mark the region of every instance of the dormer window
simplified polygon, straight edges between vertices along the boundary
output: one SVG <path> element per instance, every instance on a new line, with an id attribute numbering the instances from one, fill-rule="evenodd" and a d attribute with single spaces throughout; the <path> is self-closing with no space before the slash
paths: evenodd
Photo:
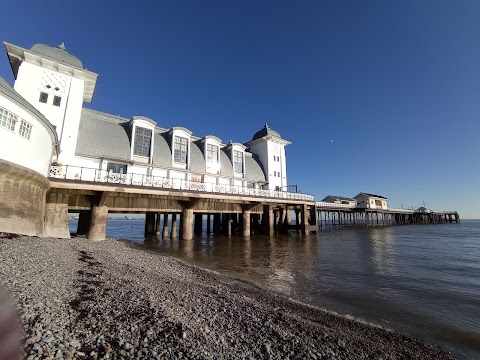
<path id="1" fill-rule="evenodd" d="M 243 153 L 240 151 L 233 150 L 234 171 L 235 173 L 239 173 L 239 174 L 243 173 Z"/>
<path id="2" fill-rule="evenodd" d="M 152 130 L 137 126 L 135 129 L 134 150 L 133 154 L 139 156 L 143 156 L 148 157 L 150 156 L 151 148 Z"/>
<path id="3" fill-rule="evenodd" d="M 211 144 L 207 144 L 206 151 L 207 170 L 212 170 L 210 171 L 218 172 L 219 156 L 219 148 L 217 145 Z"/>
<path id="4" fill-rule="evenodd" d="M 174 161 L 175 163 L 186 164 L 187 162 L 188 143 L 188 139 L 183 137 L 175 136 L 174 141 Z"/>

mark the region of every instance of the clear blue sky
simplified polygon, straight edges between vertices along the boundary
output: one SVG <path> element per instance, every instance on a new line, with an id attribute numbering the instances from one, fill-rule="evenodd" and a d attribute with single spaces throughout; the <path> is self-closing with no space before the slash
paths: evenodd
<path id="1" fill-rule="evenodd" d="M 91 108 L 122 116 L 143 115 L 153 118 L 163 127 L 185 126 L 198 136 L 213 134 L 225 141 L 247 142 L 265 122 L 294 144 L 287 147 L 287 168 L 289 184 L 298 184 L 302 192 L 314 194 L 319 200 L 328 194 L 353 196 L 362 191 L 376 193 L 389 197 L 391 207 L 419 207 L 424 200 L 430 209 L 459 209 L 463 218 L 480 218 L 480 1 L 408 1 L 221 1 L 84 1 L 76 3 L 44 1 L 10 1 L 1 5 L 0 33 L 3 40 L 25 47 L 39 42 L 54 45 L 65 42 L 68 51 L 80 58 L 88 69 L 100 73 Z M 4 54 L 0 66 L 0 76 L 14 83 L 7 58 Z"/>

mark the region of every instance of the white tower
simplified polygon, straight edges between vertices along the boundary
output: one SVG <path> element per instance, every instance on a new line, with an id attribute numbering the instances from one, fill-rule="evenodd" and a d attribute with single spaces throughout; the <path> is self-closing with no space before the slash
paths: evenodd
<path id="1" fill-rule="evenodd" d="M 91 102 L 98 74 L 94 73 L 83 68 L 82 62 L 76 57 L 67 52 L 63 43 L 57 47 L 53 47 L 42 44 L 35 44 L 30 50 L 5 42 L 4 45 L 7 52 L 15 79 L 14 89 L 45 116 L 56 129 L 59 141 L 60 151 L 57 161 L 68 163 L 74 156 L 83 101 Z"/>
<path id="2" fill-rule="evenodd" d="M 292 143 L 281 138 L 280 134 L 266 125 L 254 135 L 251 141 L 244 144 L 249 147 L 251 153 L 258 155 L 259 159 L 262 164 L 267 182 L 267 189 L 283 191 L 287 191 L 287 180 L 286 165 L 285 146 L 286 146 Z"/>

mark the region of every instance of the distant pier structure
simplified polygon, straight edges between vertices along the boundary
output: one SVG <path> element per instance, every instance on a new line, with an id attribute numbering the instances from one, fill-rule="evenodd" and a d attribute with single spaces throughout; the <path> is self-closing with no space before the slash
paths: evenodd
<path id="1" fill-rule="evenodd" d="M 318 229 L 329 229 L 355 227 L 388 226 L 395 225 L 422 224 L 459 223 L 460 217 L 457 211 L 439 211 L 429 210 L 422 206 L 416 210 L 388 208 L 388 198 L 378 195 L 366 193 L 359 193 L 353 198 L 329 195 L 316 204 Z"/>

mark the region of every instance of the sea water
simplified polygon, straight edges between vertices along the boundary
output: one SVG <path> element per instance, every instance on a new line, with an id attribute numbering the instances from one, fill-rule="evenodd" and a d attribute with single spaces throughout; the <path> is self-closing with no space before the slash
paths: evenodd
<path id="1" fill-rule="evenodd" d="M 439 345 L 461 359 L 480 358 L 480 220 L 465 220 L 458 224 L 415 225 L 374 228 L 360 228 L 322 231 L 317 235 L 302 236 L 292 232 L 291 236 L 253 236 L 249 239 L 238 236 L 210 235 L 202 234 L 189 241 L 174 239 L 147 241 L 143 238 L 144 220 L 109 220 L 106 235 L 131 241 L 151 250 L 180 258 L 190 263 L 241 279 L 250 281 L 262 287 L 299 301 L 317 306 L 412 336 L 428 343 Z M 71 231 L 76 232 L 76 221 L 71 221 Z"/>

